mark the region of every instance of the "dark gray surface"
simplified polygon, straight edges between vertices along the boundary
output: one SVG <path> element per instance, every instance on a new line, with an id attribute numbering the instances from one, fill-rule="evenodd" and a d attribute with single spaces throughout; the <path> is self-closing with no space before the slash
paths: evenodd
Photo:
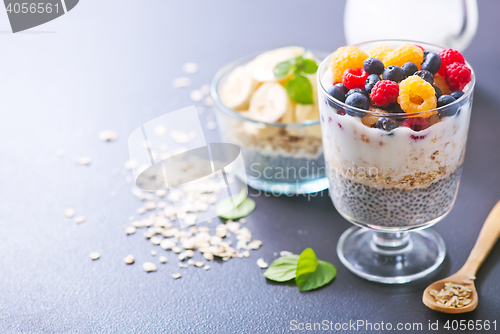
<path id="1" fill-rule="evenodd" d="M 169 263 L 152 274 L 145 274 L 139 264 L 152 258 L 149 253 L 152 247 L 140 234 L 126 238 L 122 228 L 139 205 L 121 171 L 127 156 L 127 135 L 142 123 L 166 112 L 190 105 L 189 89 L 176 90 L 171 87 L 171 80 L 182 75 L 181 67 L 188 60 L 200 64 L 200 72 L 193 76 L 193 88 L 206 84 L 219 67 L 246 54 L 290 44 L 331 51 L 344 43 L 342 28 L 343 1 L 290 2 L 286 1 L 159 1 L 114 1 L 88 0 L 57 20 L 22 34 L 2 34 L 2 61 L 0 76 L 0 333 L 280 333 L 289 331 L 289 322 L 294 319 L 300 322 L 367 320 L 371 322 L 422 322 L 426 328 L 428 321 L 458 319 L 500 320 L 500 246 L 496 246 L 478 274 L 479 305 L 476 311 L 468 315 L 448 316 L 429 311 L 421 302 L 421 293 L 430 280 L 401 286 L 386 286 L 368 282 L 353 275 L 340 264 L 335 250 L 338 237 L 351 225 L 339 216 L 325 192 L 316 198 L 256 197 L 257 209 L 249 218 L 248 226 L 255 237 L 264 241 L 263 246 L 248 259 L 234 259 L 226 263 L 213 263 L 209 272 L 190 267 L 180 280 L 174 281 L 169 274 L 178 270 L 171 254 Z M 478 77 L 463 178 L 455 208 L 435 229 L 444 237 L 448 248 L 447 259 L 434 278 L 442 278 L 459 269 L 465 260 L 489 211 L 500 197 L 499 155 L 500 123 L 498 88 L 500 45 L 494 35 L 500 28 L 497 16 L 500 6 L 497 1 L 481 1 L 479 29 L 475 40 L 464 54 L 475 69 Z M 338 267 L 338 276 L 333 283 L 317 291 L 301 294 L 296 287 L 267 283 L 255 262 L 260 256 L 270 261 L 279 250 L 299 251 L 312 246 L 320 258 L 331 262 Z M 87 222 L 78 226 L 63 216 L 63 209 L 69 205 L 87 217 Z M 99 131 L 114 128 L 121 136 L 117 143 L 101 143 L 97 137 Z M 93 161 L 90 167 L 74 166 L 73 158 L 87 154 Z M 129 253 L 136 255 L 137 263 L 131 267 L 124 266 L 122 258 Z M 91 262 L 87 254 L 97 249 L 103 254 L 99 261 Z M 7 16 L 2 14 L 0 30 L 9 31 Z M 59 148 L 66 149 L 67 157 L 60 160 L 54 153 Z M 207 136 L 214 141 L 216 132 L 207 131 Z M 151 114 L 143 114 L 144 107 L 150 107 Z M 112 189 L 119 194 L 114 198 L 109 195 Z"/>

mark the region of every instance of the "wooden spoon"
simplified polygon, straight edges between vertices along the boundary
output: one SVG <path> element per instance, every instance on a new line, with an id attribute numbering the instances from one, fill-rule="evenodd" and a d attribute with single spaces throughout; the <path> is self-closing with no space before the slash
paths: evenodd
<path id="1" fill-rule="evenodd" d="M 478 238 L 466 262 L 460 270 L 455 274 L 430 285 L 424 291 L 422 300 L 425 305 L 434 310 L 446 313 L 462 313 L 474 311 L 478 304 L 478 298 L 477 291 L 473 282 L 477 271 L 493 247 L 500 235 L 500 202 L 499 200 L 488 216 L 481 230 Z M 435 290 L 440 291 L 446 282 L 451 282 L 463 285 L 472 290 L 471 297 L 472 301 L 467 305 L 463 307 L 444 307 L 437 304 L 435 298 L 430 293 L 431 290 Z M 470 281 L 473 283 L 465 285 L 463 281 Z"/>

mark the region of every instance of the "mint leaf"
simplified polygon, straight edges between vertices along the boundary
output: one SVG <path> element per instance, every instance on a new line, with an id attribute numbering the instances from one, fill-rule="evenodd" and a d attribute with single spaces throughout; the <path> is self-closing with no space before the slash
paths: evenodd
<path id="1" fill-rule="evenodd" d="M 298 67 L 298 68 L 301 72 L 309 74 L 313 74 L 317 72 L 318 67 L 317 63 L 314 60 L 310 59 L 304 59 Z"/>
<path id="2" fill-rule="evenodd" d="M 243 190 L 237 195 L 221 200 L 217 205 L 216 209 L 216 213 L 219 217 L 232 220 L 241 218 L 246 216 L 254 210 L 256 206 L 255 202 L 251 199 L 246 197 L 246 193 L 245 189 L 241 189 Z"/>
<path id="3" fill-rule="evenodd" d="M 295 278 L 297 266 L 297 263 L 299 259 L 299 255 L 295 255 L 288 256 L 284 256 L 276 259 L 273 262 L 264 273 L 264 276 L 268 279 L 279 282 L 284 282 Z"/>
<path id="4" fill-rule="evenodd" d="M 335 277 L 337 272 L 335 267 L 331 264 L 327 262 L 318 260 L 314 252 L 311 248 L 308 248 L 301 253 L 298 261 L 295 280 L 297 285 L 301 291 L 309 291 L 323 286 L 329 283 Z"/>
<path id="5" fill-rule="evenodd" d="M 287 76 L 295 70 L 294 62 L 290 60 L 279 63 L 273 70 L 275 78 L 279 79 L 283 78 Z"/>
<path id="6" fill-rule="evenodd" d="M 296 73 L 294 77 L 289 80 L 285 83 L 285 87 L 287 91 L 287 93 L 291 100 L 300 104 L 313 104 L 314 100 L 313 99 L 313 89 L 311 83 L 308 78 L 300 74 Z"/>

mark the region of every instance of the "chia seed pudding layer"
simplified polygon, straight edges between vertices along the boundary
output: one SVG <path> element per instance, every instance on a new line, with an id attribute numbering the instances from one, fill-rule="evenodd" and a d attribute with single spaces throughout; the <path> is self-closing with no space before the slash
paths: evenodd
<path id="1" fill-rule="evenodd" d="M 457 192 L 462 171 L 462 166 L 459 166 L 445 178 L 441 178 L 425 187 L 405 188 L 398 188 L 394 187 L 382 188 L 371 187 L 358 181 L 354 178 L 347 178 L 335 173 L 329 173 L 330 186 L 330 194 L 337 210 L 353 222 L 372 227 L 405 227 L 418 226 L 442 217 L 451 209 Z"/>

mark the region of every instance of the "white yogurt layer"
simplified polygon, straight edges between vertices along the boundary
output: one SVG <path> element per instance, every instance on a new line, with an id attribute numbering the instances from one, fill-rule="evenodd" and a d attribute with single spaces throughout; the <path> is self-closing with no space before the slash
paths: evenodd
<path id="1" fill-rule="evenodd" d="M 359 177 L 357 181 L 376 188 L 399 187 L 393 184 L 423 173 L 436 174 L 430 182 L 434 182 L 446 177 L 462 164 L 465 150 L 471 107 L 469 103 L 461 107 L 458 115 L 443 118 L 440 122 L 435 124 L 424 130 L 417 132 L 407 127 L 399 127 L 389 132 L 380 129 L 368 127 L 362 123 L 360 118 L 347 115 L 338 115 L 335 109 L 324 103 L 320 103 L 320 111 L 324 121 L 322 127 L 325 159 L 329 167 L 343 173 L 350 171 L 355 174 L 363 173 L 380 176 L 376 178 Z M 328 70 L 322 78 L 323 87 L 327 88 L 332 85 L 331 71 Z M 425 187 L 430 183 L 413 184 L 412 187 Z M 390 184 L 384 178 L 390 178 Z"/>

